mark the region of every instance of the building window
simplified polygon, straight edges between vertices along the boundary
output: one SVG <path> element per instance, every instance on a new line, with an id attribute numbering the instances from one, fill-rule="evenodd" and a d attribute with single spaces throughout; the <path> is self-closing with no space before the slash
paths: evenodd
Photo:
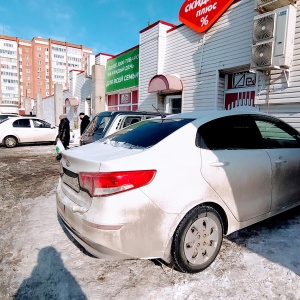
<path id="1" fill-rule="evenodd" d="M 224 104 L 226 111 L 236 107 L 241 106 L 255 106 L 254 102 L 255 98 L 256 82 L 256 74 L 248 72 L 239 72 L 241 73 L 226 74 L 225 79 L 225 104 Z"/>
<path id="2" fill-rule="evenodd" d="M 43 56 L 40 54 L 38 54 L 38 58 L 41 58 Z"/>
<path id="3" fill-rule="evenodd" d="M 26 69 L 26 73 L 30 73 L 30 69 Z"/>
<path id="4" fill-rule="evenodd" d="M 108 111 L 126 110 L 130 110 L 134 111 L 138 109 L 138 91 L 133 91 L 128 93 L 118 94 L 108 95 L 108 99 L 107 103 L 108 107 Z"/>
<path id="5" fill-rule="evenodd" d="M 40 72 L 42 71 L 42 68 L 39 68 L 37 69 L 39 73 Z"/>
<path id="6" fill-rule="evenodd" d="M 37 50 L 41 51 L 39 50 L 42 50 L 40 46 L 39 47 L 38 45 Z"/>
<path id="7" fill-rule="evenodd" d="M 26 66 L 30 66 L 30 63 L 28 62 L 26 62 Z"/>
<path id="8" fill-rule="evenodd" d="M 13 44 L 9 43 L 4 43 L 4 46 L 13 48 Z"/>
<path id="9" fill-rule="evenodd" d="M 38 65 L 41 65 L 43 63 L 40 61 L 38 61 Z"/>

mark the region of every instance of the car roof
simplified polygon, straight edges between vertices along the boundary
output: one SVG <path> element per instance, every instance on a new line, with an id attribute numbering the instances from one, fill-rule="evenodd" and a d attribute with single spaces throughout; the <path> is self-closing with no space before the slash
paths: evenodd
<path id="1" fill-rule="evenodd" d="M 143 111 L 136 111 L 124 110 L 120 110 L 118 111 L 113 111 L 109 112 L 107 111 L 98 113 L 97 115 L 101 115 L 102 114 L 107 116 L 108 115 L 122 115 L 126 114 L 135 115 L 142 115 L 140 114 L 147 115 L 152 115 L 157 116 L 161 115 L 157 112 Z"/>
<path id="2" fill-rule="evenodd" d="M 29 119 L 28 118 L 33 120 L 37 120 L 49 123 L 49 122 L 46 121 L 42 119 L 37 117 L 27 116 L 22 116 L 18 115 L 20 116 L 9 116 L 8 118 L 11 120 L 15 121 L 21 119 L 27 119 L 25 118 Z"/>
<path id="3" fill-rule="evenodd" d="M 170 115 L 166 116 L 166 118 L 181 118 L 186 119 L 184 118 L 191 119 L 200 119 L 204 118 L 207 119 L 211 119 L 223 117 L 227 116 L 251 114 L 255 115 L 259 114 L 260 115 L 265 115 L 269 116 L 268 114 L 260 112 L 254 108 L 253 109 L 241 108 L 240 109 L 224 110 L 213 110 L 197 111 L 182 113 Z"/>

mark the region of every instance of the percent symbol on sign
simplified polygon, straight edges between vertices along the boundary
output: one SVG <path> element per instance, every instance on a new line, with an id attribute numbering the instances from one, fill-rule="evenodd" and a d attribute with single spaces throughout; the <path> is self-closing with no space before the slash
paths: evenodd
<path id="1" fill-rule="evenodd" d="M 204 16 L 206 17 L 202 17 L 200 21 L 201 22 L 201 26 L 206 25 L 207 25 L 209 21 L 208 20 L 208 16 Z"/>

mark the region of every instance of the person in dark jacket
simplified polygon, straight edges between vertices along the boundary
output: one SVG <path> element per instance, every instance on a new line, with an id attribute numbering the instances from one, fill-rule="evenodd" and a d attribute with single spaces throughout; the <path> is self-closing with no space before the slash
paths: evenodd
<path id="1" fill-rule="evenodd" d="M 64 114 L 63 114 L 59 116 L 60 122 L 58 132 L 56 139 L 60 139 L 66 150 L 69 145 L 70 139 L 70 123 L 66 115 Z"/>
<path id="2" fill-rule="evenodd" d="M 82 135 L 84 131 L 90 122 L 90 118 L 82 112 L 79 114 L 80 120 L 81 118 L 80 130 L 80 134 Z"/>

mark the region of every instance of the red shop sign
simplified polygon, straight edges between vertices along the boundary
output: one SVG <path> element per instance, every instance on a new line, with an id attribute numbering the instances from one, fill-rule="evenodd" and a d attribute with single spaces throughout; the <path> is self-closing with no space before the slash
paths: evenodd
<path id="1" fill-rule="evenodd" d="M 182 6 L 179 13 L 179 20 L 186 25 L 194 30 L 198 32 L 204 32 L 208 30 L 214 23 L 227 9 L 235 0 L 186 0 Z"/>

